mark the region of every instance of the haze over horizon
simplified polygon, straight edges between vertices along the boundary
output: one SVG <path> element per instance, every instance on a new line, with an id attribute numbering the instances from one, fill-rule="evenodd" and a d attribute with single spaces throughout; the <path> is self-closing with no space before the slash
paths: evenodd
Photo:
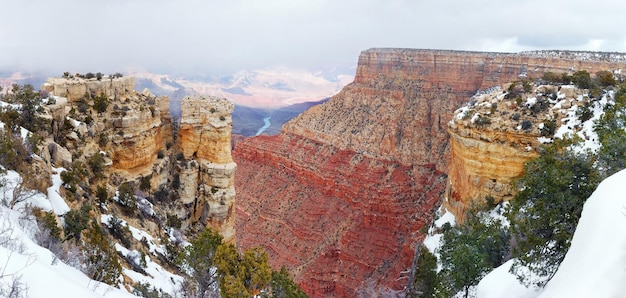
<path id="1" fill-rule="evenodd" d="M 105 73 L 123 72 L 129 69 L 142 69 L 154 72 L 191 76 L 230 74 L 243 69 L 257 69 L 278 66 L 316 70 L 355 66 L 360 51 L 373 47 L 418 48 L 509 52 L 548 49 L 626 52 L 626 34 L 620 25 L 621 13 L 626 10 L 626 3 L 603 0 L 586 3 L 574 3 L 570 1 L 504 1 L 482 0 L 470 2 L 441 1 L 429 2 L 397 0 L 341 1 L 317 0 L 273 0 L 265 1 L 243 0 L 223 2 L 193 0 L 181 1 L 162 0 L 100 1 L 61 0 L 57 1 L 31 0 L 8 0 L 3 2 L 3 16 L 0 20 L 0 72 L 13 71 L 59 73 L 64 71 L 77 72 L 101 71 Z"/>

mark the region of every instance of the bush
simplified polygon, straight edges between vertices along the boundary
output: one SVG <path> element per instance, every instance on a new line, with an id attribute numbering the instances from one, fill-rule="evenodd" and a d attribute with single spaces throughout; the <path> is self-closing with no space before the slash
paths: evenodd
<path id="1" fill-rule="evenodd" d="M 127 214 L 131 215 L 136 213 L 137 209 L 137 203 L 136 199 L 134 195 L 134 190 L 132 186 L 127 182 L 125 182 L 118 188 L 119 194 L 117 203 L 122 207 L 122 211 Z"/>
<path id="2" fill-rule="evenodd" d="M 86 244 L 85 243 L 87 256 L 86 272 L 90 277 L 92 279 L 106 283 L 110 285 L 117 286 L 120 280 L 120 276 L 122 272 L 122 268 L 119 262 L 116 251 L 106 235 L 97 223 L 93 222 Z"/>
<path id="3" fill-rule="evenodd" d="M 64 227 L 64 231 L 66 240 L 72 239 L 81 240 L 81 232 L 86 229 L 90 218 L 89 216 L 89 212 L 92 208 L 88 205 L 84 205 L 78 210 L 72 209 L 64 215 L 65 222 Z"/>
<path id="4" fill-rule="evenodd" d="M 552 72 L 547 71 L 549 72 L 545 72 L 542 76 L 542 80 L 546 83 L 559 83 L 563 80 L 561 80 L 562 76 Z"/>
<path id="5" fill-rule="evenodd" d="M 107 228 L 113 237 L 119 240 L 124 247 L 129 248 L 131 247 L 130 235 L 130 231 L 127 225 L 123 224 L 122 220 L 114 216 L 112 216 L 107 224 Z"/>
<path id="6" fill-rule="evenodd" d="M 37 217 L 38 221 L 43 228 L 48 231 L 49 235 L 53 241 L 61 242 L 61 228 L 57 225 L 56 216 L 51 212 L 44 212 L 39 216 Z"/>
<path id="7" fill-rule="evenodd" d="M 91 169 L 92 173 L 98 178 L 102 178 L 104 174 L 104 158 L 101 153 L 96 153 L 88 160 L 88 164 Z"/>
<path id="8" fill-rule="evenodd" d="M 602 145 L 598 152 L 598 162 L 602 170 L 605 177 L 613 174 L 622 169 L 626 168 L 626 134 L 622 133 L 615 133 L 623 131 L 626 123 L 626 85 L 622 85 L 615 94 L 615 101 L 613 105 L 606 105 L 604 108 L 604 113 L 594 125 L 594 130 L 598 135 L 598 139 Z"/>
<path id="9" fill-rule="evenodd" d="M 540 130 L 541 136 L 547 137 L 549 136 L 553 136 L 555 132 L 556 128 L 556 121 L 554 120 L 546 120 L 543 122 L 543 126 Z"/>
<path id="10" fill-rule="evenodd" d="M 103 132 L 99 134 L 98 143 L 100 146 L 101 147 L 106 147 L 109 141 L 109 139 L 106 133 Z"/>
<path id="11" fill-rule="evenodd" d="M 578 88 L 583 89 L 588 89 L 591 87 L 591 83 L 592 83 L 590 75 L 587 71 L 583 70 L 582 71 L 578 71 L 573 74 L 572 77 L 572 81 Z"/>
<path id="12" fill-rule="evenodd" d="M 608 71 L 604 70 L 606 71 L 598 71 L 596 74 L 596 78 L 597 80 L 599 85 L 603 87 L 613 86 L 617 83 L 612 72 Z"/>
<path id="13" fill-rule="evenodd" d="M 587 101 L 583 106 L 579 106 L 577 110 L 576 109 L 576 114 L 581 122 L 584 122 L 592 118 L 594 114 L 591 108 L 592 104 L 590 101 Z"/>
<path id="14" fill-rule="evenodd" d="M 486 116 L 478 115 L 474 122 L 474 125 L 480 127 L 487 126 L 485 125 L 491 124 L 491 120 L 487 117 Z"/>
<path id="15" fill-rule="evenodd" d="M 100 94 L 100 95 L 95 97 L 93 100 L 94 100 L 94 104 L 93 107 L 98 113 L 102 113 L 105 112 L 109 104 L 109 100 L 108 99 L 104 94 Z"/>
<path id="16" fill-rule="evenodd" d="M 96 191 L 96 196 L 98 200 L 99 203 L 103 205 L 107 203 L 109 199 L 109 198 L 106 186 L 104 185 L 98 185 Z"/>
<path id="17" fill-rule="evenodd" d="M 180 229 L 182 225 L 182 221 L 180 219 L 176 214 L 172 215 L 168 214 L 167 216 L 166 225 L 173 228 Z"/>
<path id="18" fill-rule="evenodd" d="M 533 126 L 531 121 L 529 120 L 523 120 L 521 123 L 521 129 L 525 131 L 531 129 L 532 127 Z"/>

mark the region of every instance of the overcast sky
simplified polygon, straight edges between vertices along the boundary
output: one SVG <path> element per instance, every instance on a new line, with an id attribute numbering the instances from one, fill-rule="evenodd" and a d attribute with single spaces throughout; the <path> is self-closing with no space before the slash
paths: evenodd
<path id="1" fill-rule="evenodd" d="M 497 51 L 517 51 L 533 49 L 560 49 L 626 52 L 626 2 L 611 0 L 578 1 L 522 0 L 475 0 L 471 1 L 433 0 L 237 0 L 223 1 L 201 0 L 0 0 L 0 71 L 93 72 L 122 72 L 130 67 L 180 75 L 227 74 L 238 70 L 282 66 L 312 69 L 319 69 L 337 66 L 355 65 L 360 51 L 374 47 L 397 47 Z"/>

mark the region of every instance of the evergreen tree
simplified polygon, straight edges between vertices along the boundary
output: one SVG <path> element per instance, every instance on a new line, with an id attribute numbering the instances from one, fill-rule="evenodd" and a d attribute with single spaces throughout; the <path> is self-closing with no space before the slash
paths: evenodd
<path id="1" fill-rule="evenodd" d="M 271 287 L 272 297 L 283 298 L 303 298 L 308 297 L 297 284 L 295 284 L 291 278 L 289 273 L 284 266 L 278 271 L 272 271 L 271 278 Z M 436 267 L 436 258 L 435 260 L 435 269 Z"/>
<path id="2" fill-rule="evenodd" d="M 87 272 L 90 276 L 90 278 L 99 281 L 112 285 L 117 286 L 119 282 L 119 278 L 122 272 L 122 268 L 117 257 L 117 253 L 110 240 L 100 227 L 96 222 L 92 222 L 92 226 L 89 232 L 89 238 L 85 245 L 87 256 Z"/>
<path id="3" fill-rule="evenodd" d="M 626 85 L 622 85 L 615 94 L 614 104 L 607 104 L 604 108 L 604 113 L 599 120 L 595 123 L 594 130 L 597 134 L 599 140 L 602 145 L 598 152 L 598 164 L 604 176 L 607 177 L 626 167 Z"/>
<path id="4" fill-rule="evenodd" d="M 443 228 L 443 239 L 440 251 L 440 259 L 442 267 L 439 277 L 439 281 L 435 290 L 435 295 L 452 296 L 463 290 L 465 298 L 469 296 L 471 287 L 476 285 L 488 272 L 504 263 L 507 259 L 509 254 L 509 233 L 503 226 L 500 220 L 491 218 L 486 211 L 492 207 L 482 204 L 475 206 L 470 206 L 463 224 L 452 227 L 447 223 Z"/>
<path id="5" fill-rule="evenodd" d="M 415 274 L 414 289 L 417 294 L 415 297 L 436 297 L 435 295 L 438 281 L 437 266 L 437 258 L 424 246 L 421 247 L 419 257 Z M 414 297 L 413 295 L 408 297 Z"/>
<path id="6" fill-rule="evenodd" d="M 525 174 L 517 183 L 520 190 L 515 196 L 511 203 L 507 216 L 511 224 L 511 232 L 514 239 L 513 257 L 517 258 L 512 270 L 522 281 L 542 286 L 553 276 L 568 250 L 574 232 L 580 217 L 584 203 L 594 190 L 600 181 L 600 174 L 593 168 L 594 160 L 589 154 L 577 154 L 568 148 L 569 142 L 557 142 L 547 147 L 541 156 L 525 164 Z M 528 268 L 533 274 L 539 278 L 531 280 L 528 276 L 523 276 L 520 266 Z"/>
<path id="7" fill-rule="evenodd" d="M 216 273 L 213 268 L 216 250 L 222 242 L 222 236 L 217 232 L 207 227 L 196 239 L 190 241 L 191 245 L 185 247 L 184 251 L 181 255 L 181 263 L 189 269 L 198 297 L 206 297 L 214 290 L 217 279 Z"/>

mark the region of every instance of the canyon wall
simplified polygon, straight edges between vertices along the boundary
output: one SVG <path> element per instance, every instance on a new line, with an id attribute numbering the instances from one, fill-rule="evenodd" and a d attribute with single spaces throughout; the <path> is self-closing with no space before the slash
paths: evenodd
<path id="1" fill-rule="evenodd" d="M 565 52 L 533 52 L 513 54 L 401 49 L 369 49 L 360 54 L 355 80 L 325 104 L 313 107 L 285 125 L 280 135 L 255 137 L 238 143 L 232 155 L 239 166 L 235 184 L 238 189 L 237 217 L 238 245 L 243 248 L 259 245 L 268 250 L 273 267 L 286 266 L 294 275 L 297 282 L 313 297 L 336 296 L 354 296 L 370 287 L 384 287 L 399 290 L 405 287 L 415 244 L 423 238 L 422 227 L 431 221 L 433 210 L 446 188 L 446 178 L 450 164 L 448 125 L 454 111 L 480 89 L 485 89 L 526 76 L 539 77 L 546 71 L 563 72 L 586 70 L 593 74 L 596 70 L 613 69 L 625 61 L 623 56 L 606 54 Z"/>
<path id="2" fill-rule="evenodd" d="M 90 96 L 96 96 L 102 94 L 109 98 L 115 99 L 120 98 L 126 98 L 134 93 L 135 77 L 111 77 L 109 78 L 102 78 L 101 80 L 93 79 L 69 78 L 50 78 L 42 85 L 41 89 L 57 96 L 67 98 L 68 102 L 73 102 L 82 99 L 85 95 Z"/>
<path id="3" fill-rule="evenodd" d="M 134 77 L 108 79 L 51 78 L 41 87 L 55 97 L 55 103 L 46 106 L 55 131 L 51 137 L 65 146 L 60 146 L 51 140 L 49 145 L 50 159 L 59 166 L 71 167 L 73 161 L 72 150 L 82 163 L 88 163 L 91 157 L 97 154 L 103 155 L 107 168 L 103 176 L 109 179 L 110 184 L 117 186 L 125 181 L 131 181 L 138 187 L 139 178 L 149 177 L 152 190 L 169 189 L 175 179 L 180 182 L 178 188 L 171 190 L 178 193 L 179 199 L 162 209 L 167 209 L 167 216 L 174 214 L 183 221 L 184 227 L 193 226 L 199 230 L 208 226 L 220 232 L 226 242 L 235 242 L 235 219 L 234 203 L 235 199 L 234 176 L 236 166 L 231 157 L 231 138 L 233 103 L 221 98 L 198 96 L 190 96 L 182 99 L 182 113 L 178 134 L 178 143 L 174 143 L 168 96 L 157 97 L 146 89 L 138 93 L 133 89 Z"/>
<path id="4" fill-rule="evenodd" d="M 184 189 L 181 193 L 181 201 L 191 213 L 190 218 L 191 222 L 201 221 L 204 225 L 220 232 L 226 242 L 235 242 L 235 214 L 234 210 L 235 196 L 234 176 L 236 167 L 231 155 L 231 139 L 233 103 L 223 98 L 198 96 L 189 96 L 184 98 L 181 103 L 182 116 L 178 136 L 178 141 L 185 161 L 178 163 L 181 174 L 181 179 Z"/>

